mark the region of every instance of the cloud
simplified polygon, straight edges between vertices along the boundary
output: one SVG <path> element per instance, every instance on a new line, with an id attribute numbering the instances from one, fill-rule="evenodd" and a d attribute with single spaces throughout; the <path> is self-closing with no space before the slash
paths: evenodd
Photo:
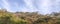
<path id="1" fill-rule="evenodd" d="M 30 12 L 37 11 L 37 8 L 32 4 L 34 4 L 34 0 L 24 0 L 24 1 L 26 5 L 26 7 L 25 8 L 29 10 L 26 10 Z"/>
<path id="2" fill-rule="evenodd" d="M 2 5 L 3 7 L 1 8 L 4 8 L 8 10 L 8 11 L 12 11 L 10 9 L 10 5 L 8 1 L 6 0 L 2 0 Z"/>
<path id="3" fill-rule="evenodd" d="M 3 8 L 5 8 L 9 11 L 13 11 L 11 12 L 15 11 L 19 11 L 28 12 L 34 12 L 32 11 L 36 12 L 34 11 L 39 11 L 39 12 L 44 14 L 52 12 L 56 10 L 57 12 L 60 7 L 59 8 L 60 3 L 59 5 L 60 0 L 10 0 L 12 1 L 8 0 L 2 0 L 1 6 L 2 4 Z M 20 2 L 19 3 L 19 1 L 20 1 Z"/>
<path id="4" fill-rule="evenodd" d="M 15 1 L 15 5 L 18 9 L 19 7 L 18 3 L 16 3 Z"/>
<path id="5" fill-rule="evenodd" d="M 45 14 L 50 12 L 51 8 L 51 4 L 52 5 L 50 0 L 24 0 L 26 4 L 26 9 L 28 9 L 28 11 L 38 11 Z M 49 7 L 50 7 L 50 8 L 49 9 Z"/>
<path id="6" fill-rule="evenodd" d="M 48 14 L 51 8 L 48 8 L 51 6 L 49 5 L 50 1 L 48 0 L 42 0 L 41 7 L 39 7 L 41 10 L 41 12 L 46 14 L 47 12 Z"/>

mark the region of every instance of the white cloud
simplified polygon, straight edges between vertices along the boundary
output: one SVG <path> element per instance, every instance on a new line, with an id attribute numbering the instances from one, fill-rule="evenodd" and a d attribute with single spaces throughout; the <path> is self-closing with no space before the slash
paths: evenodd
<path id="1" fill-rule="evenodd" d="M 31 9 L 33 12 L 34 7 L 33 4 L 33 0 L 24 0 L 24 1 L 26 4 L 26 9 Z"/>
<path id="2" fill-rule="evenodd" d="M 50 8 L 50 1 L 48 0 L 36 0 L 38 1 L 32 0 L 24 0 L 26 4 L 26 9 L 29 9 L 26 11 L 30 11 L 28 10 L 33 11 L 41 11 L 43 13 L 48 13 L 50 10 L 49 6 Z M 35 2 L 38 7 L 38 9 L 33 5 L 34 3 Z M 38 10 L 39 9 L 41 10 Z"/>
<path id="3" fill-rule="evenodd" d="M 9 11 L 12 11 L 10 9 L 10 5 L 8 1 L 6 0 L 2 0 L 3 3 L 2 4 L 3 8 L 5 8 Z"/>
<path id="4" fill-rule="evenodd" d="M 41 9 L 43 13 L 48 13 L 50 8 L 48 8 L 49 6 L 48 2 L 49 4 L 49 0 L 42 0 Z"/>
<path id="5" fill-rule="evenodd" d="M 26 6 L 27 4 L 28 9 L 30 9 L 30 11 L 41 11 L 41 13 L 48 13 L 50 11 L 50 7 L 49 9 L 50 5 L 50 1 L 48 0 L 36 0 L 38 1 L 32 0 L 34 1 L 30 0 L 25 0 Z M 35 2 L 36 5 L 35 6 L 33 5 Z M 37 6 L 38 6 L 38 8 L 34 7 Z"/>
<path id="6" fill-rule="evenodd" d="M 19 8 L 19 6 L 17 2 L 14 3 L 17 8 Z"/>
<path id="7" fill-rule="evenodd" d="M 60 4 L 57 2 L 60 2 L 60 0 L 53 1 L 51 0 L 24 0 L 24 1 L 26 5 L 25 7 L 21 8 L 19 8 L 23 6 L 19 6 L 19 3 L 15 2 L 12 3 L 12 5 L 10 5 L 8 1 L 6 0 L 2 0 L 3 3 L 1 5 L 9 11 L 13 11 L 10 9 L 14 8 L 14 7 L 10 7 L 14 4 L 16 4 L 14 6 L 16 7 L 15 8 L 20 9 L 22 9 L 19 11 L 25 11 L 23 12 L 29 11 L 30 12 L 37 11 L 41 11 L 41 13 L 47 13 L 52 12 L 50 11 L 54 8 L 52 7 L 54 4 L 55 7 L 59 7 L 55 5 L 59 4 L 58 5 Z M 34 5 L 35 2 L 36 5 Z M 51 3 L 51 1 L 52 1 L 52 2 Z M 38 7 L 35 7 L 36 6 Z"/>

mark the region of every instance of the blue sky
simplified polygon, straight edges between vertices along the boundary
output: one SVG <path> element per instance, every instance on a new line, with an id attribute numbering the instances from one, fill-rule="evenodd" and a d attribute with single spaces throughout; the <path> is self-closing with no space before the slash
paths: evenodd
<path id="1" fill-rule="evenodd" d="M 5 8 L 9 11 L 13 12 L 17 11 L 30 12 L 36 12 L 37 11 L 43 14 L 54 12 L 56 12 L 60 11 L 60 0 L 0 0 L 0 8 Z"/>

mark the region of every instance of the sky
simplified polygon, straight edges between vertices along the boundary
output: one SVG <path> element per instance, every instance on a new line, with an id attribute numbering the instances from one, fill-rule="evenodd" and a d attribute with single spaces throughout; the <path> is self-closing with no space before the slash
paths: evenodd
<path id="1" fill-rule="evenodd" d="M 21 11 L 24 12 L 36 12 L 37 11 L 42 14 L 48 14 L 46 13 L 56 12 L 60 11 L 60 0 L 0 0 L 0 8 L 4 8 L 11 12 Z"/>

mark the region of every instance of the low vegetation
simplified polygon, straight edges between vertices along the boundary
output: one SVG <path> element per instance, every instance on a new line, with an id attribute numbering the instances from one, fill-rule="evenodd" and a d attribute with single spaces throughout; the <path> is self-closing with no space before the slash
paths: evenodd
<path id="1" fill-rule="evenodd" d="M 0 12 L 0 24 L 60 24 L 60 13 L 58 12 L 59 13 L 56 12 L 52 12 L 54 13 L 44 15 L 40 14 L 37 13 L 39 12 L 13 12 L 15 13 L 11 12 L 6 11 L 8 10 L 1 9 Z"/>

